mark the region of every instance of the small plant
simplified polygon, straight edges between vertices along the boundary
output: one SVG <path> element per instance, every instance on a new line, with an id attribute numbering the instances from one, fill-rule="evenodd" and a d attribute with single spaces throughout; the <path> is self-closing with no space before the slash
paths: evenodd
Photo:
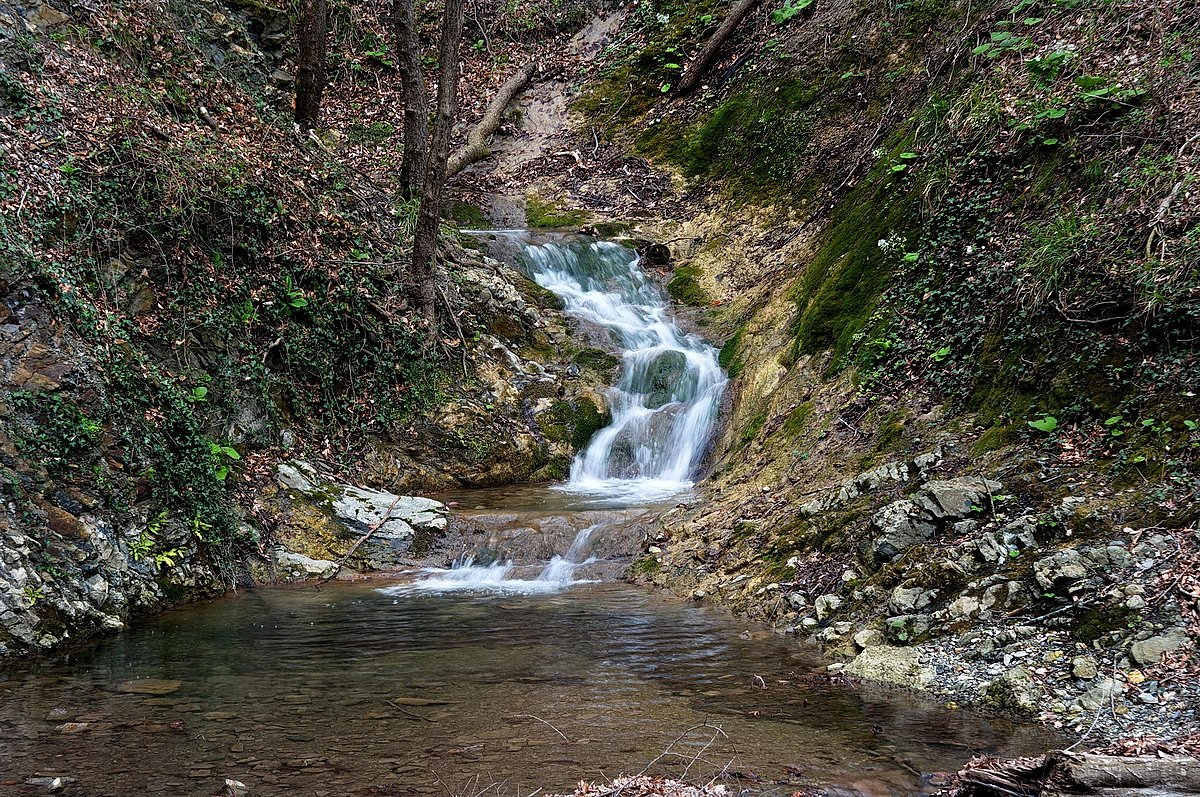
<path id="1" fill-rule="evenodd" d="M 951 353 L 951 346 L 944 346 L 935 351 L 930 358 L 936 362 L 940 362 L 946 359 Z"/>
<path id="2" fill-rule="evenodd" d="M 802 11 L 812 5 L 815 0 L 784 0 L 784 4 L 772 12 L 771 18 L 773 23 L 777 25 L 782 25 L 786 23 L 796 16 Z"/>
<path id="3" fill-rule="evenodd" d="M 1053 432 L 1059 427 L 1059 422 L 1055 417 L 1047 415 L 1040 419 L 1028 422 L 1028 426 L 1034 429 L 1048 434 Z"/>
<path id="4" fill-rule="evenodd" d="M 291 308 L 298 309 L 307 307 L 309 303 L 302 290 L 295 284 L 293 278 L 289 275 L 285 275 L 283 286 L 286 304 Z"/>
<path id="5" fill-rule="evenodd" d="M 1008 31 L 995 31 L 990 34 L 989 40 L 973 49 L 972 53 L 976 55 L 984 55 L 989 58 L 995 58 L 1007 52 L 1020 50 L 1030 45 L 1030 41 L 1027 37 L 1016 35 Z"/>
<path id="6" fill-rule="evenodd" d="M 209 446 L 213 461 L 213 474 L 218 481 L 224 481 L 229 474 L 232 463 L 240 460 L 240 454 L 233 447 L 210 441 Z"/>
<path id="7" fill-rule="evenodd" d="M 188 401 L 194 403 L 203 402 L 207 400 L 208 388 L 205 386 L 197 386 L 192 389 L 186 397 Z"/>
<path id="8" fill-rule="evenodd" d="M 1025 64 L 1035 82 L 1045 87 L 1057 79 L 1070 59 L 1074 57 L 1074 53 L 1068 50 L 1057 50 L 1046 55 L 1027 60 Z"/>

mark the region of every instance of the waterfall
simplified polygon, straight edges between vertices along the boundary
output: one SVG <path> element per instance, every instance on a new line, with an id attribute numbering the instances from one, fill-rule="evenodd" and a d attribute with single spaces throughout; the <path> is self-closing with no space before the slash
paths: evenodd
<path id="1" fill-rule="evenodd" d="M 612 422 L 597 433 L 572 464 L 569 480 L 553 488 L 608 505 L 638 505 L 658 502 L 689 490 L 715 421 L 727 379 L 719 365 L 716 350 L 697 335 L 684 333 L 670 317 L 668 299 L 643 273 L 637 253 L 618 244 L 575 237 L 537 244 L 521 231 L 487 232 L 507 246 L 514 246 L 530 278 L 562 299 L 566 312 L 607 332 L 622 355 L 620 377 L 607 393 Z M 419 580 L 384 590 L 391 593 L 468 591 L 531 594 L 555 592 L 573 584 L 576 570 L 594 560 L 587 558 L 594 536 L 606 523 L 597 523 L 581 530 L 566 553 L 552 558 L 534 577 L 522 576 L 510 560 L 478 565 L 467 555 L 448 568 L 427 568 Z"/>
<path id="2" fill-rule="evenodd" d="M 696 335 L 683 333 L 670 317 L 667 299 L 642 271 L 637 253 L 613 242 L 578 239 L 559 242 L 525 243 L 521 257 L 532 280 L 561 298 L 567 313 L 608 331 L 622 353 L 621 377 L 607 392 L 612 420 L 574 460 L 568 481 L 556 489 L 630 503 L 655 502 L 689 489 L 713 426 L 727 380 L 718 363 L 716 350 Z"/>

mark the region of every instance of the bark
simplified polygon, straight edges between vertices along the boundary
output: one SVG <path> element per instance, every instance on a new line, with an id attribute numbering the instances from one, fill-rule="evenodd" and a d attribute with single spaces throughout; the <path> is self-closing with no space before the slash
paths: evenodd
<path id="1" fill-rule="evenodd" d="M 531 62 L 526 64 L 506 81 L 493 99 L 480 122 L 469 132 L 466 144 L 462 147 L 450 158 L 447 168 L 447 177 L 452 177 L 468 166 L 491 155 L 488 139 L 498 128 L 502 120 L 504 112 L 516 97 L 531 80 L 536 70 L 535 64 Z"/>
<path id="2" fill-rule="evenodd" d="M 1144 797 L 1148 794 L 1200 795 L 1200 759 L 1184 756 L 1146 756 L 1130 757 L 1056 751 L 1040 757 L 1000 762 L 979 758 L 958 774 L 960 786 L 956 793 L 964 797 L 1006 797 L 1013 794 L 1047 797 L 1058 795 L 1086 793 L 1111 797 Z"/>
<path id="3" fill-rule="evenodd" d="M 328 41 L 326 0 L 300 0 L 298 9 L 297 30 L 298 55 L 295 88 L 295 101 L 294 118 L 297 125 L 304 130 L 310 130 L 318 125 L 323 92 L 326 84 L 326 68 Z"/>
<path id="4" fill-rule="evenodd" d="M 428 92 L 421 64 L 421 53 L 414 8 L 414 0 L 394 0 L 392 11 L 395 43 L 401 91 L 404 103 L 403 152 L 400 174 L 401 191 L 406 198 L 412 198 L 420 195 L 428 166 L 429 128 L 429 105 Z"/>
<path id="5" fill-rule="evenodd" d="M 437 288 L 433 259 L 436 252 L 451 135 L 458 104 L 457 97 L 460 72 L 459 47 L 464 19 L 464 0 L 446 0 L 439 49 L 439 69 L 436 111 L 429 148 L 429 161 L 421 194 L 412 252 L 411 273 L 412 281 L 417 287 L 422 311 L 428 324 L 428 345 L 433 345 L 437 335 Z"/>
<path id="6" fill-rule="evenodd" d="M 716 31 L 705 44 L 701 51 L 691 62 L 676 87 L 676 95 L 685 95 L 699 86 L 702 79 L 715 60 L 725 42 L 734 32 L 745 16 L 759 4 L 760 0 L 737 0 Z"/>

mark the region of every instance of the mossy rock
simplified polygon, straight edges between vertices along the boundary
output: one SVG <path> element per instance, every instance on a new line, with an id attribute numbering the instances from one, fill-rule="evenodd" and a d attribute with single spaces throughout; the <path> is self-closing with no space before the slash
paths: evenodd
<path id="1" fill-rule="evenodd" d="M 648 374 L 648 394 L 646 406 L 653 409 L 661 407 L 674 400 L 674 388 L 685 375 L 687 368 L 687 360 L 685 355 L 678 351 L 667 351 L 655 358 L 649 367 Z"/>
<path id="2" fill-rule="evenodd" d="M 622 360 L 616 356 L 597 348 L 583 348 L 572 357 L 572 362 L 599 375 L 607 377 L 611 376 Z"/>
<path id="3" fill-rule="evenodd" d="M 673 299 L 682 304 L 701 307 L 710 306 L 712 301 L 708 294 L 701 285 L 699 279 L 703 275 L 697 267 L 682 266 L 675 269 L 672 279 L 667 283 L 667 290 Z"/>
<path id="4" fill-rule="evenodd" d="M 586 223 L 590 218 L 586 211 L 580 210 L 565 210 L 560 208 L 552 201 L 544 198 L 535 193 L 530 193 L 526 198 L 526 214 L 528 226 L 533 229 L 554 229 L 579 227 Z"/>

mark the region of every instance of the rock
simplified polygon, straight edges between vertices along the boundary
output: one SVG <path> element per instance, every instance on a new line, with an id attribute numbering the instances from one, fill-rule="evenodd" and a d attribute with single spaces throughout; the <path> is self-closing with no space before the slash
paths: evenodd
<path id="1" fill-rule="evenodd" d="M 1080 710 L 1090 712 L 1112 704 L 1123 692 L 1123 686 L 1117 681 L 1111 678 L 1104 678 L 1095 686 L 1091 688 L 1072 704 Z"/>
<path id="2" fill-rule="evenodd" d="M 274 561 L 278 569 L 285 571 L 294 578 L 326 578 L 336 569 L 336 562 L 329 560 L 311 558 L 288 550 L 282 547 L 277 547 L 274 552 Z"/>
<path id="3" fill-rule="evenodd" d="M 243 782 L 227 778 L 224 782 L 224 791 L 222 797 L 248 797 L 249 789 Z"/>
<path id="4" fill-rule="evenodd" d="M 293 85 L 294 81 L 294 77 L 288 72 L 282 69 L 277 68 L 268 76 L 268 82 L 273 86 L 280 89 L 285 89 Z"/>
<path id="5" fill-rule="evenodd" d="M 808 601 L 802 593 L 796 592 L 788 594 L 786 598 L 788 605 L 794 609 L 802 610 L 808 607 Z"/>
<path id="6" fill-rule="evenodd" d="M 25 782 L 26 785 L 44 787 L 51 793 L 56 793 L 61 791 L 71 784 L 76 782 L 75 778 L 63 776 L 40 776 L 28 778 Z"/>
<path id="7" fill-rule="evenodd" d="M 1035 562 L 1033 567 L 1035 580 L 1045 590 L 1061 589 L 1087 577 L 1090 573 L 1086 561 L 1077 549 L 1069 548 L 1054 553 Z"/>
<path id="8" fill-rule="evenodd" d="M 1098 668 L 1096 660 L 1090 656 L 1081 656 L 1073 659 L 1072 664 L 1072 673 L 1075 678 L 1082 680 L 1093 680 L 1098 674 Z"/>
<path id="9" fill-rule="evenodd" d="M 853 640 L 856 647 L 861 650 L 886 644 L 886 639 L 883 633 L 875 629 L 864 629 L 853 635 Z"/>
<path id="10" fill-rule="evenodd" d="M 644 381 L 638 380 L 639 384 L 648 385 L 646 407 L 653 409 L 658 408 L 674 400 L 676 386 L 680 384 L 687 371 L 687 358 L 681 351 L 667 351 L 657 356 L 645 366 Z"/>
<path id="11" fill-rule="evenodd" d="M 937 591 L 927 590 L 920 587 L 910 587 L 898 586 L 892 592 L 888 602 L 897 614 L 910 614 L 925 608 L 930 605 L 937 595 Z"/>
<path id="12" fill-rule="evenodd" d="M 977 598 L 967 595 L 963 595 L 951 602 L 948 608 L 948 613 L 951 621 L 957 623 L 964 622 L 980 616 L 983 611 L 980 602 Z"/>
<path id="13" fill-rule="evenodd" d="M 151 695 L 160 696 L 170 694 L 178 690 L 182 685 L 182 680 L 166 679 L 138 679 L 124 682 L 116 686 L 116 691 L 121 693 Z"/>
<path id="14" fill-rule="evenodd" d="M 1142 666 L 1149 666 L 1159 663 L 1164 655 L 1180 648 L 1189 643 L 1190 639 L 1185 629 L 1181 628 L 1172 628 L 1162 635 L 1152 637 L 1134 643 L 1131 648 L 1130 655 L 1133 661 Z"/>
<path id="15" fill-rule="evenodd" d="M 1001 490 L 1003 485 L 998 482 L 977 477 L 963 477 L 949 480 L 929 482 L 923 486 L 915 500 L 918 504 L 935 518 L 948 521 L 967 517 L 978 509 L 990 511 L 989 496 Z"/>
<path id="16" fill-rule="evenodd" d="M 843 600 L 837 595 L 831 593 L 818 596 L 814 602 L 814 608 L 818 621 L 824 622 L 828 618 L 843 604 Z"/>
<path id="17" fill-rule="evenodd" d="M 882 508 L 871 518 L 871 526 L 877 532 L 871 545 L 874 560 L 878 563 L 888 563 L 905 551 L 932 538 L 937 528 L 927 519 L 922 509 L 911 500 L 901 499 Z"/>
<path id="18" fill-rule="evenodd" d="M 1000 677 L 987 684 L 984 690 L 984 702 L 997 709 L 1019 713 L 1032 713 L 1037 707 L 1040 700 L 1040 692 L 1030 673 L 1024 667 L 1018 666 L 1007 671 Z"/>
<path id="19" fill-rule="evenodd" d="M 865 648 L 846 668 L 845 673 L 868 680 L 878 681 L 920 690 L 926 689 L 934 682 L 935 674 L 932 668 L 921 663 L 919 654 L 913 649 L 883 645 Z"/>

